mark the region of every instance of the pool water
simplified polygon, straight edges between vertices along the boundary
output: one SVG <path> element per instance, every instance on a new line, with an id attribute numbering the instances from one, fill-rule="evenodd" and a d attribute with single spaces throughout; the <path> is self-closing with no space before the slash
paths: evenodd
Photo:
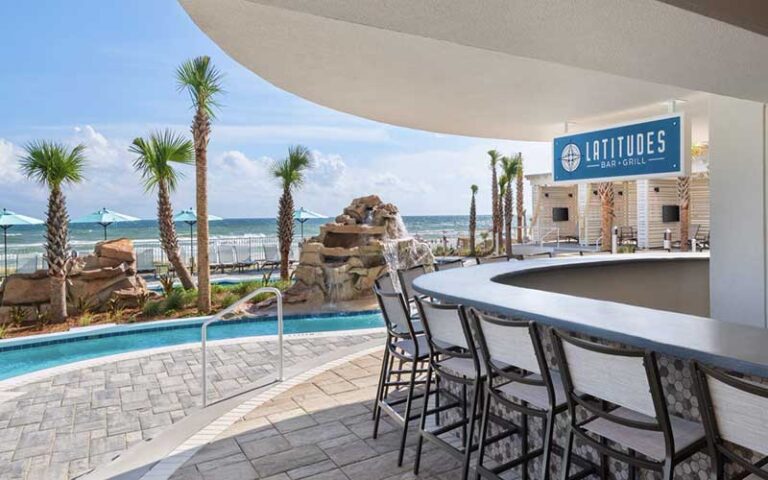
<path id="1" fill-rule="evenodd" d="M 201 322 L 176 328 L 151 329 L 152 327 L 129 333 L 109 334 L 102 336 L 94 334 L 65 342 L 31 346 L 19 349 L 0 351 L 0 380 L 35 371 L 98 357 L 152 348 L 200 342 Z M 383 326 L 383 320 L 379 312 L 366 312 L 355 314 L 307 316 L 284 318 L 284 333 L 289 334 L 373 328 Z M 208 327 L 208 340 L 215 340 L 254 336 L 277 335 L 277 319 L 249 319 L 245 321 L 219 322 Z"/>

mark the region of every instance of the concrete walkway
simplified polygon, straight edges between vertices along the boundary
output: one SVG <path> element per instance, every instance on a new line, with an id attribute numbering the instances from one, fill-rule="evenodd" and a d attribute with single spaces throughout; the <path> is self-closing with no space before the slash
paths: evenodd
<path id="1" fill-rule="evenodd" d="M 172 480 L 244 480 L 259 479 L 282 480 L 403 480 L 416 478 L 412 473 L 416 433 L 411 433 L 403 467 L 398 468 L 396 464 L 400 433 L 384 415 L 379 438 L 375 440 L 371 437 L 373 425 L 371 415 L 381 360 L 379 354 L 364 356 L 315 377 L 293 388 L 255 409 L 199 451 L 172 476 Z M 457 461 L 444 452 L 426 444 L 419 478 L 427 480 L 460 478 Z"/>
<path id="2" fill-rule="evenodd" d="M 69 479 L 82 475 L 107 462 L 138 443 L 151 439 L 197 410 L 200 404 L 200 346 L 188 348 L 172 347 L 163 352 L 139 355 L 134 358 L 116 361 L 105 360 L 98 365 L 88 362 L 88 366 L 67 372 L 40 376 L 33 382 L 4 389 L 0 381 L 0 445 L 0 479 Z M 251 338 L 209 343 L 209 399 L 214 400 L 236 394 L 275 372 L 277 364 L 277 349 L 275 339 Z M 384 336 L 379 333 L 349 333 L 342 334 L 295 336 L 286 338 L 286 367 L 304 363 L 335 350 L 350 348 Z"/>

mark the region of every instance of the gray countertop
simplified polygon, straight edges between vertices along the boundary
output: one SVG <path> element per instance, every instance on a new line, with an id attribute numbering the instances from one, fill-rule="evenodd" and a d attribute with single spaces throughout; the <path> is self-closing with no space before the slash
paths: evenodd
<path id="1" fill-rule="evenodd" d="M 708 254 L 637 254 L 526 260 L 489 264 L 449 270 L 423 275 L 415 280 L 414 287 L 419 292 L 447 302 L 463 304 L 487 311 L 533 321 L 657 351 L 685 359 L 695 359 L 724 368 L 768 378 L 768 330 L 708 318 L 518 287 L 500 283 L 493 279 L 537 270 L 566 268 L 581 265 L 595 265 L 617 262 L 647 262 L 703 258 Z"/>

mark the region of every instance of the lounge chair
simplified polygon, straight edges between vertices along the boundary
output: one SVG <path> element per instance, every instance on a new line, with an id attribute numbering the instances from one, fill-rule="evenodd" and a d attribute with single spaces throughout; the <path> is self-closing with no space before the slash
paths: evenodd
<path id="1" fill-rule="evenodd" d="M 234 246 L 234 248 L 237 268 L 242 271 L 243 270 L 258 264 L 257 260 L 252 256 L 251 251 L 250 245 L 238 244 Z"/>
<path id="2" fill-rule="evenodd" d="M 270 273 L 270 277 L 275 268 L 280 268 L 280 256 L 279 251 L 277 245 L 263 245 L 264 255 L 265 257 L 260 269 L 270 268 Z"/>
<path id="3" fill-rule="evenodd" d="M 635 228 L 631 226 L 620 226 L 618 232 L 618 244 L 620 245 L 629 244 L 638 245 L 637 232 Z"/>
<path id="4" fill-rule="evenodd" d="M 154 261 L 154 254 L 153 249 L 150 248 L 137 251 L 137 272 L 142 273 L 156 273 L 156 269 Z"/>
<path id="5" fill-rule="evenodd" d="M 209 268 L 214 271 L 220 266 L 218 249 L 216 245 L 209 245 Z"/>
<path id="6" fill-rule="evenodd" d="M 218 250 L 218 257 L 219 267 L 223 273 L 225 268 L 229 268 L 234 269 L 238 263 L 236 257 L 233 245 L 226 244 L 224 245 L 219 245 Z"/>
<path id="7" fill-rule="evenodd" d="M 41 264 L 40 259 L 40 254 L 35 254 L 30 256 L 26 256 L 22 257 L 17 254 L 17 266 L 16 273 L 32 273 L 38 270 Z"/>
<path id="8" fill-rule="evenodd" d="M 710 249 L 710 232 L 708 227 L 704 227 L 699 229 L 694 237 L 696 241 L 697 249 L 698 250 Z"/>

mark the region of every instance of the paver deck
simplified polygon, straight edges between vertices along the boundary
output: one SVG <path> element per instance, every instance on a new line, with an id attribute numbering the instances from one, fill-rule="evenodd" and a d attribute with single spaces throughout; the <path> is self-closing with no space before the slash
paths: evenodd
<path id="1" fill-rule="evenodd" d="M 112 459 L 138 442 L 146 441 L 198 409 L 200 404 L 200 350 L 198 346 L 151 354 L 133 359 L 109 362 L 47 377 L 6 391 L 0 404 L 0 479 L 53 480 L 77 477 Z M 250 338 L 238 343 L 229 342 L 209 346 L 209 399 L 214 400 L 238 393 L 276 370 L 278 361 L 276 341 Z M 383 335 L 367 333 L 360 334 L 295 337 L 285 340 L 285 367 L 309 361 L 330 351 L 352 347 L 376 338 Z"/>
<path id="2" fill-rule="evenodd" d="M 403 467 L 396 466 L 400 433 L 384 414 L 378 439 L 372 439 L 373 422 L 371 418 L 381 359 L 380 355 L 367 355 L 319 375 L 291 389 L 252 411 L 199 451 L 172 476 L 172 480 L 245 480 L 258 479 L 281 480 L 403 480 L 416 478 L 412 472 L 417 428 L 411 430 Z M 460 478 L 458 461 L 443 451 L 426 444 L 419 478 L 427 480 Z"/>

